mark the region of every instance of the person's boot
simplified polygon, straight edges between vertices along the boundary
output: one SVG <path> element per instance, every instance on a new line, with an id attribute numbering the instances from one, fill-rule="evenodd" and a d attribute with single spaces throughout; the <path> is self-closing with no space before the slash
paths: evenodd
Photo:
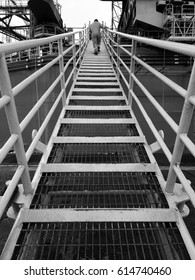
<path id="1" fill-rule="evenodd" d="M 99 50 L 95 49 L 94 54 L 97 55 L 98 55 L 98 51 Z"/>

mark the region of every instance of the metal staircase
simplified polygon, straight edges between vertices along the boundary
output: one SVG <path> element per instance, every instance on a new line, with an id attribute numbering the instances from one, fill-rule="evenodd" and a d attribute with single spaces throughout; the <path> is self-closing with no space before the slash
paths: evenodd
<path id="1" fill-rule="evenodd" d="M 151 147 L 147 142 L 123 91 L 103 42 L 99 55 L 94 56 L 91 43 L 87 48 L 62 112 L 53 132 L 51 139 L 45 150 L 37 171 L 39 175 L 39 181 L 33 195 L 26 198 L 26 206 L 20 212 L 2 255 L 4 259 L 71 259 L 99 260 L 134 259 L 189 259 L 194 257 L 190 238 L 182 218 L 171 197 L 164 190 L 165 182 L 153 155 Z"/>

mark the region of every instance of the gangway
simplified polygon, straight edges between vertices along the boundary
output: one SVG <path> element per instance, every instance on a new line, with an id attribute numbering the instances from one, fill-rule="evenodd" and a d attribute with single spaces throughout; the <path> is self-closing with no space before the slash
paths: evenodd
<path id="1" fill-rule="evenodd" d="M 32 152 L 36 146 L 43 154 L 30 187 L 28 183 L 28 176 L 22 178 L 24 183 L 20 187 L 20 196 L 14 201 L 20 210 L 1 256 L 2 259 L 32 260 L 37 259 L 66 259 L 105 260 L 124 259 L 128 260 L 151 259 L 195 259 L 195 247 L 183 220 L 187 212 L 185 203 L 189 198 L 194 203 L 194 194 L 186 179 L 181 176 L 178 166 L 174 167 L 173 161 L 172 168 L 184 184 L 175 184 L 177 190 L 170 191 L 154 157 L 154 152 L 160 147 L 164 149 L 171 161 L 168 149 L 163 146 L 163 135 L 157 134 L 157 142 L 150 145 L 147 141 L 132 109 L 131 103 L 133 98 L 132 81 L 128 82 L 132 96 L 126 95 L 120 81 L 120 68 L 116 66 L 117 61 L 113 59 L 118 52 L 111 48 L 109 39 L 105 36 L 101 46 L 101 51 L 96 57 L 93 53 L 92 43 L 88 41 L 87 30 L 80 32 L 80 47 L 77 52 L 74 45 L 69 49 L 73 52 L 72 61 L 74 66 L 72 71 L 73 81 L 70 91 L 66 99 L 66 81 L 63 74 L 66 68 L 63 64 L 63 56 L 68 52 L 62 50 L 62 35 L 36 41 L 30 41 L 28 47 L 46 43 L 52 40 L 59 40 L 59 56 L 60 74 L 57 80 L 61 85 L 61 91 L 57 100 L 63 100 L 63 108 L 47 146 L 40 142 L 40 132 L 34 133 L 35 144 L 29 148 Z M 1 78 L 2 90 L 2 106 L 8 102 L 8 97 L 4 96 L 5 88 L 5 76 Z M 17 176 L 25 173 L 25 158 L 20 161 Z M 27 84 L 28 80 L 13 89 L 14 95 Z M 11 147 L 16 137 L 15 132 L 7 144 Z M 135 45 L 133 42 L 131 59 L 137 57 L 133 53 Z M 45 69 L 47 65 L 38 70 L 40 75 Z M 29 149 L 26 153 L 26 161 L 30 158 Z M 133 71 L 134 63 L 131 62 L 131 73 L 133 78 Z M 135 40 L 143 40 L 143 38 L 131 37 Z M 1 58 L 1 70 L 7 71 L 3 67 Z M 19 127 L 24 129 L 24 121 Z M 20 44 L 14 47 L 25 48 Z M 13 187 L 14 180 L 9 184 Z M 68 34 L 74 37 L 75 33 Z M 195 98 L 190 98 L 193 103 Z M 6 198 L 2 197 L 1 202 Z M 4 156 L 4 146 L 2 150 Z"/>

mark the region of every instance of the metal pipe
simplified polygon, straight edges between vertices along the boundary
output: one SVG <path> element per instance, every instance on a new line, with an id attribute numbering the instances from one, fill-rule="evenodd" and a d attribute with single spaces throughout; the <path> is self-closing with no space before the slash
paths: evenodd
<path id="1" fill-rule="evenodd" d="M 59 103 L 62 97 L 64 92 L 62 90 L 59 95 L 55 101 L 52 107 L 46 117 L 44 121 L 38 131 L 32 142 L 29 147 L 26 153 L 26 157 L 27 161 L 28 162 L 34 151 L 38 142 L 42 135 L 42 134 L 46 127 L 53 114 Z"/>
<path id="2" fill-rule="evenodd" d="M 63 74 L 64 73 L 61 73 L 52 84 L 44 94 L 38 101 L 35 105 L 22 121 L 20 124 L 20 128 L 22 133 L 26 127 L 31 120 L 39 109 L 43 104 L 45 100 L 46 100 L 53 90 L 57 85 L 60 81 Z"/>
<path id="3" fill-rule="evenodd" d="M 191 96 L 189 99 L 189 103 L 190 101 L 192 105 L 193 104 L 195 107 L 195 96 Z"/>
<path id="4" fill-rule="evenodd" d="M 183 97 L 185 98 L 186 94 L 187 91 L 183 88 L 174 82 L 170 79 L 165 76 L 161 73 L 146 63 L 137 57 L 133 58 L 141 65 L 145 68 L 150 72 L 153 74 L 167 85 L 172 89 Z"/>
<path id="5" fill-rule="evenodd" d="M 18 135 L 18 139 L 14 146 L 14 147 L 16 154 L 17 162 L 24 166 L 25 168 L 21 178 L 25 194 L 30 194 L 32 191 L 31 182 L 29 173 L 28 166 L 25 154 L 24 145 L 19 125 L 19 122 L 16 108 L 12 90 L 11 83 L 5 57 L 5 55 L 1 54 L 0 55 L 0 74 L 1 72 L 0 78 L 1 92 L 2 96 L 9 96 L 10 100 L 9 106 L 6 106 L 5 109 L 7 119 L 10 131 L 11 134 L 15 134 Z"/>
<path id="6" fill-rule="evenodd" d="M 128 98 L 128 103 L 131 107 L 132 105 L 132 100 L 133 100 L 132 98 L 131 91 L 133 91 L 134 84 L 134 80 L 132 74 L 134 74 L 135 70 L 135 61 L 134 57 L 136 54 L 136 44 L 137 44 L 135 40 L 132 40 L 132 44 L 130 60 L 130 68 L 129 81 Z"/>
<path id="7" fill-rule="evenodd" d="M 59 55 L 58 57 L 54 59 L 50 62 L 34 73 L 28 77 L 23 81 L 13 88 L 13 95 L 16 96 L 18 94 L 24 89 L 31 83 L 36 79 L 39 77 L 46 71 L 50 68 L 56 63 L 60 60 L 61 56 Z"/>
<path id="8" fill-rule="evenodd" d="M 63 48 L 62 39 L 58 41 L 58 51 L 61 56 L 61 59 L 59 61 L 59 70 L 62 75 L 61 76 L 60 82 L 61 90 L 62 92 L 62 89 L 64 93 L 62 97 L 62 105 L 64 106 L 66 101 L 66 97 L 65 84 L 64 66 Z"/>
<path id="9" fill-rule="evenodd" d="M 171 162 L 172 155 L 165 143 L 159 134 L 159 133 L 153 123 L 143 106 L 141 102 L 139 100 L 136 95 L 132 90 L 131 93 L 144 118 L 145 119 L 153 134 L 163 151 L 169 162 Z M 120 74 L 127 88 L 128 88 L 129 85 L 122 72 Z"/>
<path id="10" fill-rule="evenodd" d="M 185 191 L 188 195 L 190 199 L 193 206 L 194 208 L 195 206 L 195 193 L 191 186 L 189 182 L 186 178 L 181 169 L 179 165 L 174 165 L 173 168 L 175 173 L 179 179 L 181 183 L 182 184 Z"/>
<path id="11" fill-rule="evenodd" d="M 195 157 L 195 146 L 193 142 L 191 141 L 187 135 L 188 134 L 182 134 L 181 133 L 180 138 L 185 145 L 194 157 Z"/>
<path id="12" fill-rule="evenodd" d="M 119 34 L 123 37 L 133 40 L 136 40 L 137 42 L 144 43 L 148 45 L 175 52 L 183 54 L 189 56 L 195 57 L 195 50 L 193 45 L 189 45 L 180 43 L 164 41 L 162 40 L 154 39 L 132 35 L 119 32 L 115 31 L 113 31 L 109 29 L 109 32 L 117 34 Z"/>
<path id="13" fill-rule="evenodd" d="M 24 171 L 25 167 L 20 165 L 17 169 L 15 173 L 6 190 L 1 200 L 0 207 L 0 219 L 4 213 L 5 210 L 8 204 L 9 203 L 12 196 L 21 177 Z"/>
<path id="14" fill-rule="evenodd" d="M 57 41 L 66 37 L 72 36 L 80 32 L 81 31 L 77 31 L 73 32 L 65 33 L 48 37 L 39 39 L 35 39 L 23 41 L 4 44 L 0 45 L 0 53 L 4 53 L 5 55 L 10 54 L 14 52 L 18 52 L 24 50 L 33 48 L 38 47 L 42 45 L 46 45 L 52 42 Z M 84 28 L 86 29 L 81 29 L 84 30 L 89 28 Z"/>
<path id="15" fill-rule="evenodd" d="M 194 92 L 195 84 L 195 64 L 194 62 L 193 66 L 187 91 L 187 92 L 181 116 L 177 135 L 174 147 L 173 154 L 169 171 L 167 179 L 166 190 L 168 193 L 172 193 L 174 189 L 176 179 L 176 175 L 173 168 L 175 165 L 179 165 L 180 163 L 184 148 L 184 143 L 180 140 L 180 135 L 185 134 L 186 134 L 187 136 L 191 121 L 193 115 L 194 107 L 189 101 L 190 97 L 195 95 L 195 90 Z"/>
<path id="16" fill-rule="evenodd" d="M 15 144 L 18 139 L 18 135 L 14 134 L 10 136 L 10 137 L 4 145 L 0 150 L 0 164 L 1 164 L 9 152 Z"/>
<path id="17" fill-rule="evenodd" d="M 168 114 L 155 99 L 150 93 L 138 79 L 133 73 L 132 75 L 131 75 L 133 79 L 142 91 L 147 97 L 154 106 L 164 119 L 170 126 L 175 133 L 179 132 L 178 131 L 178 125 L 176 123 Z"/>
<path id="18" fill-rule="evenodd" d="M 8 96 L 4 96 L 0 98 L 0 110 L 6 106 L 10 101 L 10 97 Z"/>

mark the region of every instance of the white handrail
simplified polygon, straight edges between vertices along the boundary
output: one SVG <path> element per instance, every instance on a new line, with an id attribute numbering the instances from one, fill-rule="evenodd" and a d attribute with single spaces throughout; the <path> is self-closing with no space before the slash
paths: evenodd
<path id="1" fill-rule="evenodd" d="M 88 41 L 87 32 L 87 27 L 78 31 L 61 34 L 46 38 L 31 40 L 0 45 L 0 68 L 1 72 L 0 83 L 1 94 L 0 103 L 0 109 L 4 108 L 7 112 L 7 118 L 9 119 L 10 135 L 11 135 L 0 151 L 0 163 L 4 160 L 10 149 L 14 146 L 15 151 L 18 163 L 18 167 L 6 190 L 0 203 L 0 217 L 2 216 L 17 185 L 21 178 L 25 195 L 31 194 L 32 189 L 28 167 L 28 162 L 34 151 L 38 142 L 39 142 L 41 137 L 56 109 L 58 105 L 66 96 L 65 92 L 74 75 L 76 67 L 81 60 Z M 6 63 L 5 56 L 14 53 L 28 49 L 28 50 L 50 44 L 53 42 L 58 42 L 58 53 L 44 66 L 40 68 L 37 66 L 38 69 L 28 77 L 13 88 L 12 88 Z M 15 99 L 17 95 L 49 69 L 56 64 L 59 64 L 59 72 L 54 81 L 49 81 L 50 85 L 42 95 L 42 96 L 19 124 L 18 116 L 17 118 Z M 61 83 L 61 88 L 55 101 L 37 132 L 26 152 L 24 150 L 24 145 L 22 137 L 22 133 L 27 126 L 46 100 L 52 93 L 59 83 Z M 80 40 L 78 45 L 74 43 L 66 49 L 64 51 L 62 44 L 62 40 L 68 36 L 72 36 L 74 38 L 76 34 L 80 34 L 79 36 Z M 64 66 L 64 57 L 71 52 L 70 58 Z M 66 74 L 67 70 L 71 63 L 73 64 L 73 68 L 68 75 Z M 75 50 L 77 46 L 79 50 Z M 67 77 L 65 81 L 65 73 Z"/>
<path id="2" fill-rule="evenodd" d="M 193 69 L 187 90 L 178 85 L 163 74 L 158 72 L 155 68 L 140 59 L 132 49 L 134 42 L 142 43 L 147 45 L 193 57 L 195 57 L 195 46 L 186 44 L 165 41 L 136 36 L 111 30 L 108 30 L 104 33 L 105 37 L 105 42 L 113 63 L 117 69 L 117 74 L 119 72 L 127 88 L 128 92 L 129 104 L 131 104 L 131 97 L 136 102 L 147 123 L 170 163 L 169 174 L 165 190 L 170 193 L 174 192 L 176 177 L 177 176 L 188 195 L 194 207 L 195 207 L 195 194 L 188 182 L 179 166 L 183 151 L 184 145 L 195 158 L 195 145 L 187 135 L 192 118 L 195 102 L 195 65 Z M 135 62 L 140 65 L 172 89 L 185 100 L 180 123 L 179 125 L 173 120 L 136 76 L 135 69 L 130 65 Z M 159 138 L 158 131 L 136 95 L 131 85 L 132 78 L 151 103 L 164 119 L 176 134 L 177 141 L 176 141 L 173 154 L 172 155 L 163 139 Z M 118 36 L 130 39 L 131 40 L 130 51 L 118 44 L 119 41 Z M 117 55 L 121 53 L 114 50 L 114 48 L 120 49 L 129 56 L 130 67 Z M 120 69 L 120 63 L 126 69 L 129 76 L 129 82 L 125 77 Z M 117 35 L 117 43 L 113 39 L 113 35 Z"/>

